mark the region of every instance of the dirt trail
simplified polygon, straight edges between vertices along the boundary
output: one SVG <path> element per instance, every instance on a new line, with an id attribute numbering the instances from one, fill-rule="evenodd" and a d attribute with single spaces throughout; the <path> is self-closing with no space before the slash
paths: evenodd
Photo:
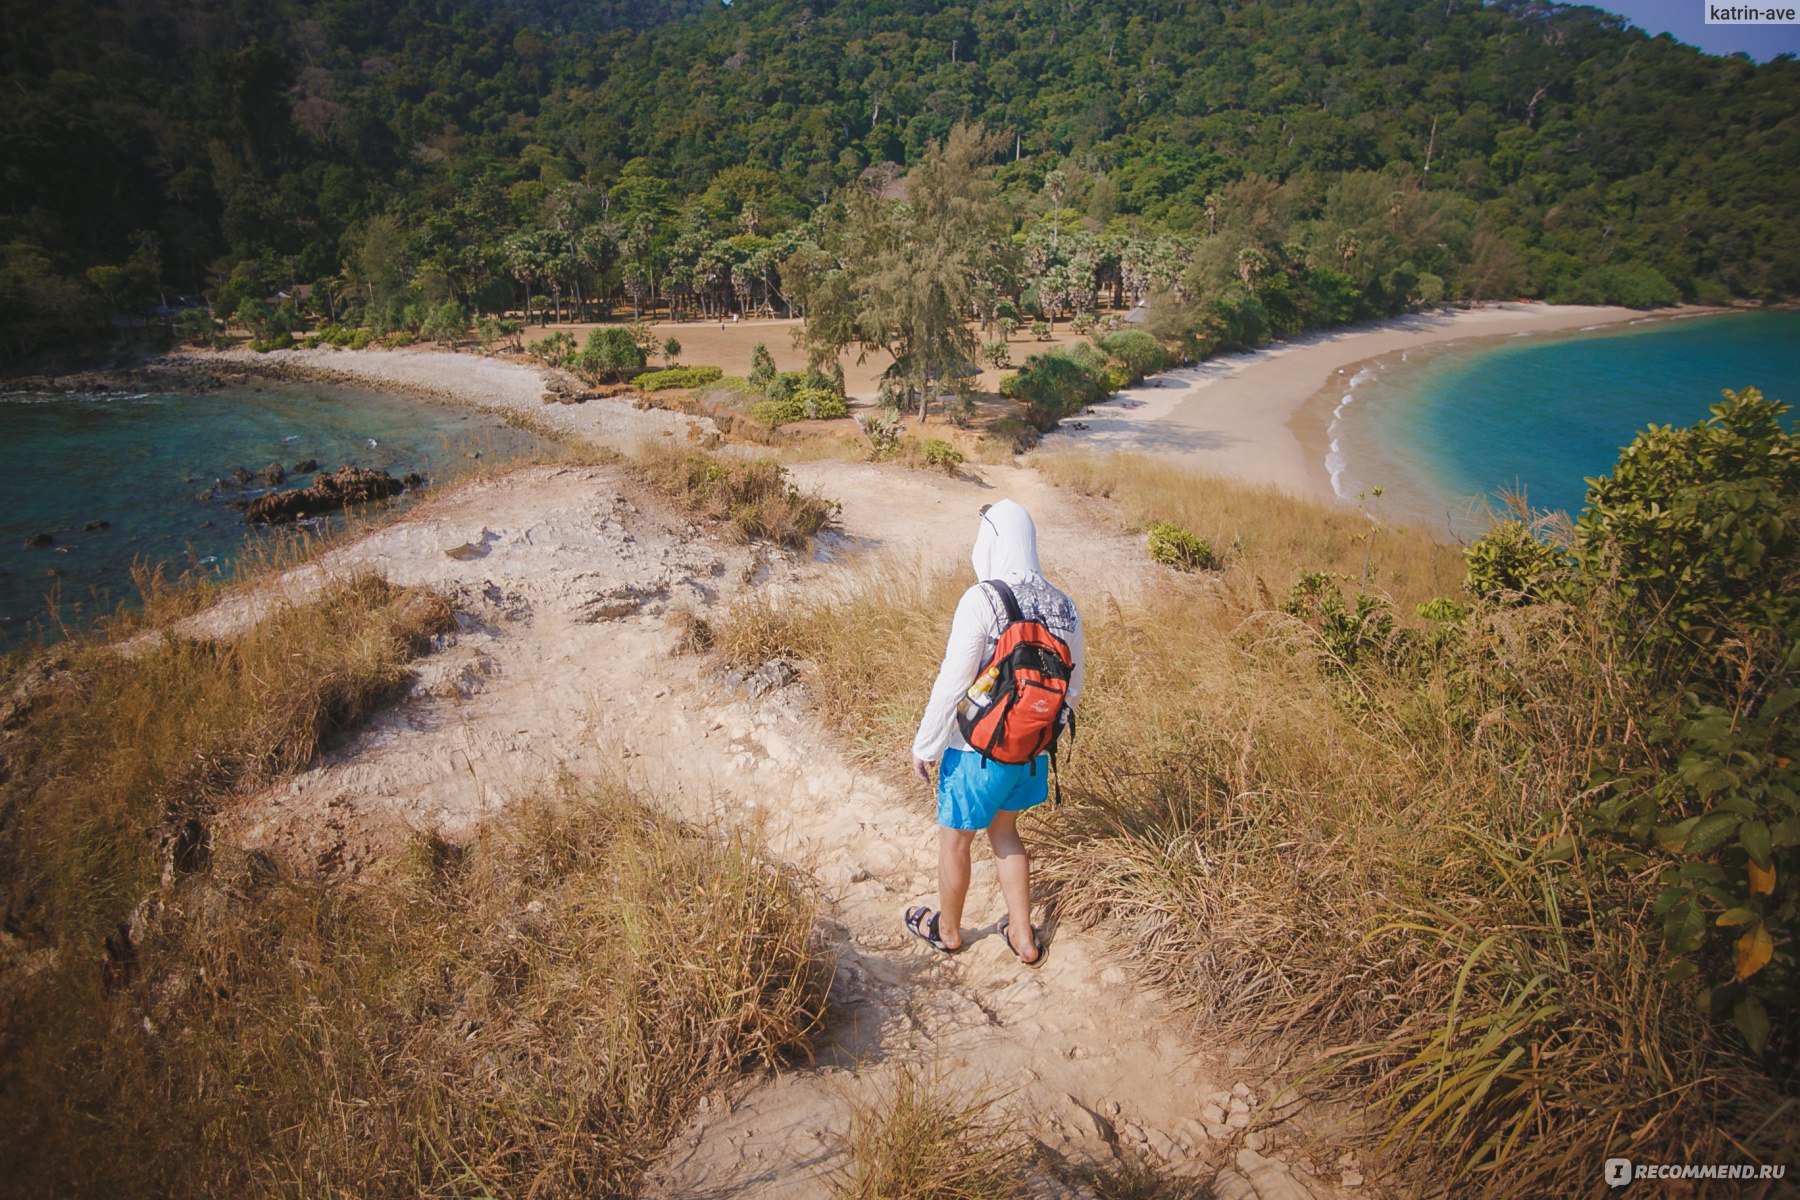
<path id="1" fill-rule="evenodd" d="M 843 501 L 842 532 L 828 555 L 800 556 L 745 547 L 691 523 L 611 468 L 535 467 L 467 485 L 195 622 L 216 633 L 316 587 L 323 578 L 371 566 L 398 582 L 431 584 L 453 597 L 460 625 L 424 663 L 411 695 L 305 773 L 247 801 L 215 831 L 229 841 L 306 857 L 325 870 L 354 872 L 416 830 L 456 837 L 560 777 L 621 777 L 673 813 L 696 822 L 756 827 L 771 854 L 816 880 L 838 971 L 816 1065 L 754 1080 L 707 1105 L 650 1176 L 645 1194 L 664 1197 L 825 1195 L 844 1165 L 841 1146 L 852 1106 L 902 1061 L 943 1070 L 950 1086 L 999 1095 L 1052 1158 L 1103 1166 L 1125 1153 L 1194 1183 L 1195 1192 L 1240 1200 L 1331 1196 L 1357 1176 L 1303 1133 L 1304 1120 L 1245 1138 L 1246 1109 L 1266 1097 L 1256 1060 L 1242 1051 L 1199 1044 L 1161 998 L 1135 984 L 1098 937 L 1056 929 L 1042 969 L 1021 969 L 992 926 L 1005 909 L 983 844 L 965 919 L 970 948 L 953 958 L 934 953 L 901 928 L 903 907 L 935 895 L 935 838 L 929 789 L 894 772 L 861 770 L 809 710 L 804 682 L 773 663 L 747 679 L 727 677 L 711 659 L 677 655 L 670 609 L 723 606 L 750 587 L 819 587 L 874 555 L 895 555 L 910 570 L 965 570 L 979 505 L 1009 495 L 1036 516 L 1046 567 L 1094 615 L 1143 586 L 1150 572 L 1138 543 L 1107 526 L 1089 506 L 1021 468 L 980 468 L 977 480 L 839 462 L 796 465 L 799 482 Z M 1043 1173 L 1033 1194 L 1082 1194 Z"/>

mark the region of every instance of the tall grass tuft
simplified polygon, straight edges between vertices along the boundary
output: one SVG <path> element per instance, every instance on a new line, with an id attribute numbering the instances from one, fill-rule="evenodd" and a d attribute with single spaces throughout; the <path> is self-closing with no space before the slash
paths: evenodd
<path id="1" fill-rule="evenodd" d="M 848 1142 L 850 1165 L 836 1192 L 846 1200 L 1004 1200 L 1023 1195 L 1028 1144 L 1015 1128 L 993 1114 L 995 1096 L 963 1092 L 937 1069 L 900 1063 L 878 1095 L 853 1107 Z"/>
<path id="2" fill-rule="evenodd" d="M 765 540 L 797 549 L 826 528 L 838 509 L 833 502 L 802 492 L 789 481 L 783 468 L 772 460 L 714 456 L 673 444 L 649 443 L 630 460 L 633 468 L 651 485 L 690 511 L 725 522 L 742 540 Z"/>
<path id="3" fill-rule="evenodd" d="M 1141 463 L 1071 458 L 1051 460 L 1053 476 L 1121 502 L 1126 520 L 1173 519 L 1225 550 L 1216 587 L 1173 574 L 1140 600 L 1121 606 L 1081 596 L 1089 641 L 1088 690 L 1063 775 L 1068 804 L 1026 822 L 1050 901 L 1072 924 L 1096 926 L 1218 1036 L 1256 1044 L 1293 1065 L 1292 1085 L 1367 1102 L 1390 1166 L 1471 1194 L 1563 1194 L 1591 1190 L 1609 1154 L 1651 1161 L 1792 1162 L 1795 1102 L 1782 1083 L 1695 1012 L 1691 993 L 1666 981 L 1654 951 L 1653 870 L 1590 854 L 1585 829 L 1595 771 L 1633 731 L 1633 702 L 1617 645 L 1582 611 L 1478 605 L 1461 592 L 1458 555 L 1423 538 L 1258 490 Z M 719 629 L 722 649 L 752 656 L 770 648 L 813 662 L 811 683 L 867 757 L 899 759 L 924 700 L 962 580 L 881 574 L 854 590 L 736 612 Z M 1341 585 L 1389 620 L 1333 626 L 1280 597 L 1310 576 L 1314 599 Z M 1422 601 L 1457 594 L 1456 628 L 1413 616 Z"/>

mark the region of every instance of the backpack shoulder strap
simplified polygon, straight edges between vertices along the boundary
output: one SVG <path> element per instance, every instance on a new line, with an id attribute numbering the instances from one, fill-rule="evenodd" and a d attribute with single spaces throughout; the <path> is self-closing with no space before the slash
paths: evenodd
<path id="1" fill-rule="evenodd" d="M 1016 623 L 1024 620 L 1022 611 L 1010 586 L 1002 580 L 998 579 L 985 581 L 988 587 L 992 588 L 1002 601 L 1009 623 Z"/>

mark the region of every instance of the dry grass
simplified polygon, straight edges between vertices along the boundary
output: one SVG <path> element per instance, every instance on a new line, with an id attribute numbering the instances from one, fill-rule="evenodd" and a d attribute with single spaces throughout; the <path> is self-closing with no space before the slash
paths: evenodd
<path id="1" fill-rule="evenodd" d="M 441 597 L 360 576 L 220 642 L 165 636 L 129 656 L 98 635 L 71 639 L 45 655 L 8 659 L 0 685 L 0 845 L 7 884 L 0 975 L 0 1194 L 120 1196 L 622 1196 L 699 1097 L 751 1063 L 776 1059 L 799 1046 L 821 1013 L 827 972 L 813 947 L 811 902 L 744 844 L 655 820 L 624 794 L 608 791 L 541 802 L 466 848 L 427 839 L 374 882 L 331 884 L 210 843 L 207 818 L 247 790 L 312 761 L 317 749 L 406 687 L 410 662 L 450 620 Z M 149 617 L 186 610 L 188 598 L 152 591 Z"/>
<path id="2" fill-rule="evenodd" d="M 1409 613 L 1416 602 L 1458 589 L 1456 554 L 1405 531 L 1379 531 L 1371 547 L 1367 520 L 1144 462 L 1051 459 L 1057 477 L 1120 502 L 1127 520 L 1173 519 L 1210 540 L 1226 561 L 1211 583 L 1174 575 L 1137 607 L 1088 605 L 1089 688 L 1063 780 L 1070 803 L 1031 822 L 1044 884 L 1063 919 L 1101 927 L 1216 1034 L 1293 1060 L 1297 1085 L 1367 1100 L 1393 1165 L 1474 1194 L 1562 1194 L 1590 1189 L 1607 1154 L 1657 1161 L 1793 1161 L 1793 1100 L 1693 1012 L 1691 996 L 1660 978 L 1647 880 L 1585 849 L 1583 788 L 1633 717 L 1611 646 L 1577 612 L 1481 611 L 1453 638 L 1431 637 Z M 846 590 L 782 607 L 753 603 L 720 624 L 719 648 L 746 661 L 781 653 L 813 661 L 809 683 L 869 759 L 895 759 L 912 734 L 963 579 L 877 574 Z M 1279 610 L 1278 599 L 1304 572 L 1325 569 L 1386 594 L 1413 631 L 1383 638 L 1352 664 L 1316 626 Z"/>
<path id="3" fill-rule="evenodd" d="M 1023 1195 L 1028 1145 L 1017 1129 L 993 1115 L 995 1096 L 966 1093 L 939 1071 L 902 1063 L 874 1099 L 853 1106 L 848 1143 L 850 1166 L 836 1193 L 847 1200 L 1005 1200 Z"/>
<path id="4" fill-rule="evenodd" d="M 652 817 L 624 794 L 607 791 L 532 805 L 466 848 L 425 840 L 382 881 L 352 887 L 287 876 L 263 860 L 222 861 L 209 873 L 157 891 L 142 920 L 135 982 L 111 994 L 81 993 L 78 979 L 28 988 L 11 1024 L 0 1151 L 11 1165 L 3 1189 L 19 1195 L 194 1196 L 624 1196 L 698 1100 L 754 1063 L 776 1060 L 800 1045 L 822 1011 L 826 972 L 813 947 L 810 903 L 740 840 L 707 837 Z M 93 978 L 89 963 L 51 972 Z"/>
<path id="5" fill-rule="evenodd" d="M 103 633 L 76 639 L 33 658 L 10 658 L 0 686 L 8 693 L 0 845 L 7 883 L 5 925 L 51 942 L 89 945 L 123 919 L 161 870 L 156 841 L 173 837 L 189 821 L 202 821 L 223 798 L 309 762 L 321 744 L 404 688 L 410 677 L 408 662 L 451 623 L 448 603 L 430 592 L 395 587 L 371 575 L 335 583 L 312 605 L 287 609 L 227 640 L 189 639 L 167 633 L 145 651 L 127 657 Z M 166 599 L 153 587 L 147 596 L 146 619 L 163 619 L 188 603 L 178 594 Z"/>
<path id="6" fill-rule="evenodd" d="M 633 470 L 655 488 L 691 512 L 724 522 L 743 540 L 768 540 L 787 547 L 800 548 L 826 527 L 838 509 L 833 502 L 802 492 L 787 480 L 786 472 L 772 460 L 717 457 L 676 445 L 655 443 L 644 446 L 630 462 Z"/>
<path id="7" fill-rule="evenodd" d="M 1174 463 L 1132 456 L 1065 452 L 1033 456 L 1031 462 L 1051 480 L 1080 494 L 1111 498 L 1130 527 L 1143 530 L 1157 520 L 1173 521 L 1208 543 L 1238 581 L 1251 586 L 1259 578 L 1282 592 L 1304 571 L 1329 571 L 1343 575 L 1369 591 L 1388 595 L 1406 612 L 1414 603 L 1460 590 L 1463 568 L 1460 552 L 1408 530 L 1382 527 L 1380 501 L 1370 498 L 1366 512 L 1336 507 L 1328 508 L 1272 487 L 1259 487 L 1196 474 Z"/>

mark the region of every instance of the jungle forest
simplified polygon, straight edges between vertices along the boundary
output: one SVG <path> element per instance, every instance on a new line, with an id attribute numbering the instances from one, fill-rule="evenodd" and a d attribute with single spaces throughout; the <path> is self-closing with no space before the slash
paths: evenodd
<path id="1" fill-rule="evenodd" d="M 1202 353 L 1431 303 L 1501 298 L 1638 305 L 1780 300 L 1800 290 L 1800 232 L 1789 218 L 1800 175 L 1800 65 L 1708 55 L 1594 9 L 1520 0 L 1326 0 L 1300 5 L 1162 0 L 601 0 L 69 1 L 11 7 L 1 37 L 0 358 L 17 363 L 197 310 L 269 333 L 310 320 L 386 333 L 511 314 L 536 323 L 617 315 L 803 314 L 872 235 L 868 223 L 906 210 L 908 173 L 963 125 L 991 206 L 958 254 L 968 316 L 1075 319 L 1100 306 L 1148 302 Z"/>

